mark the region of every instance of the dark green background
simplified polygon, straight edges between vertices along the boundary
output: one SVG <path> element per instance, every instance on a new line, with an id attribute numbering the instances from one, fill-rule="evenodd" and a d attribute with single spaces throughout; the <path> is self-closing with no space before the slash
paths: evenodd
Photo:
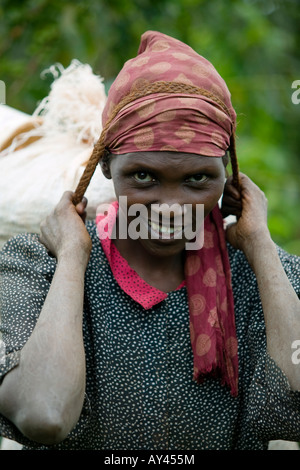
<path id="1" fill-rule="evenodd" d="M 135 0 L 87 0 L 83 1 L 43 0 L 0 0 L 0 79 L 6 83 L 6 104 L 31 114 L 40 100 L 49 93 L 50 80 L 39 77 L 42 71 L 57 62 L 67 67 L 74 58 L 91 65 L 95 73 L 104 77 L 107 89 L 125 61 L 136 55 L 141 34 L 148 29 L 157 30 L 173 36 L 187 43 L 212 62 L 226 81 L 231 91 L 233 103 L 238 115 L 237 147 L 241 170 L 249 175 L 266 193 L 269 203 L 269 226 L 274 240 L 289 251 L 300 255 L 300 219 L 299 215 L 300 179 L 299 127 L 300 121 L 300 104 L 292 104 L 292 83 L 300 78 L 300 38 L 299 34 L 300 14 L 299 0 Z"/>

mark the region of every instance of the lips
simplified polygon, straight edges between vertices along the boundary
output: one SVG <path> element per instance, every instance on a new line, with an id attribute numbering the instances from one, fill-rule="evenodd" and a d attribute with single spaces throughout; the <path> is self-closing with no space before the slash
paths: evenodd
<path id="1" fill-rule="evenodd" d="M 182 225 L 178 226 L 169 226 L 158 224 L 150 220 L 149 219 L 148 224 L 151 230 L 163 237 L 164 236 L 169 236 L 173 238 L 174 237 L 182 233 L 183 229 Z"/>
<path id="2" fill-rule="evenodd" d="M 129 236 L 135 239 L 139 238 L 144 239 L 149 239 L 163 241 L 172 241 L 186 239 L 190 240 L 189 234 L 192 229 L 192 224 L 182 220 L 180 224 L 178 220 L 172 219 L 163 218 L 159 220 L 157 217 L 152 218 L 148 218 L 142 217 L 140 213 L 137 219 L 138 221 L 138 225 L 135 221 L 131 228 L 131 224 L 134 219 L 131 221 L 128 227 L 129 229 Z M 140 226 L 140 228 L 136 228 Z"/>

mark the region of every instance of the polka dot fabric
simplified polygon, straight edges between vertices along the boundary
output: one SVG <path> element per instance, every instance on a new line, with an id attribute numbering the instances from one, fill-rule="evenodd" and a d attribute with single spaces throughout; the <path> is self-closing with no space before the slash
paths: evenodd
<path id="1" fill-rule="evenodd" d="M 137 99 L 123 108 L 111 122 L 106 137 L 107 147 L 113 154 L 122 154 L 141 151 L 171 151 L 193 153 L 209 156 L 223 156 L 230 145 L 230 137 L 235 127 L 236 115 L 231 103 L 230 93 L 224 81 L 210 62 L 198 54 L 190 47 L 178 40 L 158 32 L 148 31 L 142 35 L 141 42 L 137 57 L 127 61 L 109 90 L 107 103 L 103 113 L 102 119 L 104 127 L 114 108 L 124 97 L 137 87 L 143 87 L 152 83 L 161 81 L 191 85 L 201 88 L 214 95 L 216 100 L 200 95 L 180 93 L 173 95 L 165 93 L 157 94 Z M 223 103 L 225 108 L 215 101 L 219 100 Z"/>
<path id="2" fill-rule="evenodd" d="M 187 294 L 185 287 L 169 293 L 166 299 L 146 310 L 123 291 L 113 275 L 99 239 L 95 223 L 86 224 L 94 244 L 86 273 L 83 329 L 86 359 L 86 395 L 83 409 L 77 425 L 62 443 L 52 446 L 42 446 L 27 439 L 6 419 L 0 415 L 0 433 L 23 444 L 26 449 L 59 450 L 265 450 L 269 439 L 300 441 L 300 393 L 291 391 L 285 377 L 266 353 L 265 325 L 255 278 L 242 253 L 228 247 L 232 271 L 232 282 L 236 304 L 236 322 L 239 358 L 239 395 L 236 399 L 212 376 L 199 385 L 193 379 L 193 355 L 190 340 Z M 32 332 L 49 289 L 56 265 L 55 260 L 49 256 L 36 235 L 20 235 L 8 242 L 0 255 L 1 332 L 5 343 L 8 361 L 1 363 L 1 378 L 19 363 L 19 352 Z M 298 295 L 300 291 L 300 259 L 279 250 L 282 263 Z"/>

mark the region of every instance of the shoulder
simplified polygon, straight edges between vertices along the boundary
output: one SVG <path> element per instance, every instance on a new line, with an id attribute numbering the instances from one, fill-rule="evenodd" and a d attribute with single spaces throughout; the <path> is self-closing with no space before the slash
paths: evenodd
<path id="1" fill-rule="evenodd" d="M 281 248 L 277 246 L 277 251 L 283 267 L 289 280 L 299 296 L 300 296 L 300 257 L 296 255 L 290 254 Z"/>
<path id="2" fill-rule="evenodd" d="M 48 252 L 44 245 L 41 243 L 37 234 L 29 233 L 24 233 L 17 235 L 7 241 L 0 252 L 0 270 L 1 272 L 9 270 L 27 270 L 36 271 L 43 275 L 53 275 L 56 265 L 56 260 Z"/>
<path id="3" fill-rule="evenodd" d="M 0 252 L 0 273 L 15 272 L 30 272 L 34 271 L 44 276 L 49 277 L 53 276 L 57 262 L 55 258 L 48 252 L 46 248 L 41 242 L 37 233 L 23 233 L 15 236 L 10 239 L 5 243 Z M 98 237 L 96 225 L 94 221 L 86 221 L 86 227 L 92 240 L 93 248 L 91 258 L 98 257 L 103 257 L 104 254 Z"/>
<path id="4" fill-rule="evenodd" d="M 255 276 L 243 252 L 234 248 L 227 242 L 227 246 L 232 278 L 233 284 L 236 278 L 239 282 L 243 282 L 243 280 L 250 282 L 251 281 L 255 281 Z"/>
<path id="5" fill-rule="evenodd" d="M 229 244 L 227 244 L 233 284 L 241 285 L 245 281 L 248 285 L 252 284 L 256 284 L 256 278 L 243 252 L 235 249 Z M 277 252 L 283 267 L 289 280 L 299 295 L 300 293 L 300 257 L 287 252 L 277 245 L 276 246 Z"/>
<path id="6" fill-rule="evenodd" d="M 86 227 L 92 241 L 92 249 L 87 269 L 87 278 L 94 277 L 97 273 L 97 276 L 101 276 L 110 274 L 111 272 L 110 266 L 107 258 L 104 252 L 100 239 L 98 235 L 97 227 L 95 221 L 90 220 L 86 222 Z"/>
<path id="7" fill-rule="evenodd" d="M 34 233 L 21 233 L 9 239 L 4 245 L 1 251 L 1 255 L 21 255 L 27 253 L 31 253 L 41 249 L 42 245 L 39 241 L 38 235 Z"/>

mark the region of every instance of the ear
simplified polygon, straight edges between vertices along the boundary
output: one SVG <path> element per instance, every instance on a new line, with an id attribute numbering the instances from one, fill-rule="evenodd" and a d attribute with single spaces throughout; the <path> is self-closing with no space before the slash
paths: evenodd
<path id="1" fill-rule="evenodd" d="M 103 174 L 107 179 L 111 179 L 111 175 L 109 162 L 105 160 L 101 160 L 100 163 L 101 169 Z"/>

